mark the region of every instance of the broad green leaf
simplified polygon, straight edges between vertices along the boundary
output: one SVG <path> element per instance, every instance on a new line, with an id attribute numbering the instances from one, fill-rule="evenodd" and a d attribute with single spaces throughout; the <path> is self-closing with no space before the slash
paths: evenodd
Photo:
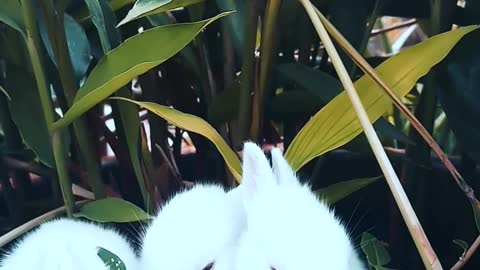
<path id="1" fill-rule="evenodd" d="M 135 2 L 135 0 L 110 0 L 109 3 L 111 6 L 113 11 L 116 11 L 126 6 Z"/>
<path id="2" fill-rule="evenodd" d="M 240 94 L 239 90 L 240 85 L 238 80 L 234 80 L 231 86 L 225 90 L 214 96 L 208 106 L 208 121 L 214 125 L 218 125 L 237 118 L 238 114 L 238 102 Z"/>
<path id="3" fill-rule="evenodd" d="M 480 130 L 480 71 L 478 68 L 480 64 L 480 53 L 476 45 L 480 43 L 480 31 L 475 31 L 467 36 L 459 42 L 441 65 L 438 72 L 438 93 L 440 102 L 448 120 L 448 125 L 452 130 L 458 140 L 462 145 L 463 150 L 472 158 L 476 161 L 480 162 Z"/>
<path id="4" fill-rule="evenodd" d="M 243 49 L 244 44 L 245 28 L 246 9 L 245 0 L 216 0 L 216 3 L 220 11 L 224 11 L 235 10 L 235 14 L 226 18 L 228 26 L 233 42 L 234 47 L 237 55 L 242 59 L 244 50 Z"/>
<path id="5" fill-rule="evenodd" d="M 136 19 L 147 16 L 167 11 L 181 7 L 184 7 L 195 4 L 205 1 L 206 0 L 137 0 L 137 1 L 127 15 L 117 26 L 120 26 L 129 22 Z"/>
<path id="6" fill-rule="evenodd" d="M 140 124 L 138 112 L 135 105 L 124 103 L 116 103 L 111 105 L 114 112 L 118 110 L 118 114 L 114 113 L 117 134 L 122 142 L 127 144 L 128 151 L 135 175 L 139 183 L 139 185 L 145 205 L 148 205 L 148 196 L 144 178 L 138 153 L 138 139 Z M 107 53 L 121 44 L 121 37 L 119 31 L 115 26 L 116 22 L 116 17 L 110 6 L 106 0 L 86 0 L 87 7 L 89 8 L 92 20 L 98 32 L 104 53 Z M 122 87 L 115 95 L 122 97 L 130 97 L 131 93 L 128 88 Z"/>
<path id="7" fill-rule="evenodd" d="M 325 104 L 321 98 L 306 91 L 300 90 L 294 89 L 296 90 L 287 91 L 280 94 L 276 95 L 271 99 L 268 110 L 268 113 L 271 119 L 277 121 L 294 121 L 300 119 L 307 119 L 313 115 Z"/>
<path id="8" fill-rule="evenodd" d="M 361 133 L 362 129 L 348 96 L 346 92 L 342 92 L 318 112 L 299 132 L 286 152 L 286 158 L 295 170 L 297 170 L 314 158 L 339 147 L 350 141 Z M 387 60 L 375 69 L 377 73 L 399 98 L 406 95 L 413 87 L 419 78 L 423 77 L 432 67 L 440 62 L 463 36 L 477 28 L 477 26 L 469 26 L 460 28 L 434 36 L 416 45 L 411 47 Z M 371 78 L 364 75 L 354 84 L 362 102 L 372 122 L 376 121 L 392 105 L 390 99 Z"/>
<path id="9" fill-rule="evenodd" d="M 114 99 L 118 99 L 134 103 L 150 111 L 163 118 L 174 125 L 185 130 L 200 134 L 210 140 L 215 145 L 225 161 L 228 167 L 237 181 L 240 182 L 241 178 L 241 168 L 240 161 L 236 154 L 228 145 L 217 131 L 203 119 L 196 116 L 178 111 L 169 107 L 150 102 L 142 102 L 124 98 L 111 98 Z"/>
<path id="10" fill-rule="evenodd" d="M 25 35 L 25 25 L 22 16 L 21 6 L 19 0 L 2 0 L 1 4 L 0 13 L 0 21 L 3 22 L 18 31 L 23 35 Z"/>
<path id="11" fill-rule="evenodd" d="M 105 223 L 111 222 L 120 223 L 124 223 L 140 221 L 147 221 L 152 218 L 151 216 L 135 205 L 127 201 L 121 199 L 115 198 L 108 198 L 104 199 L 93 201 L 86 204 L 81 208 L 80 212 L 74 214 L 75 217 L 81 217 L 86 218 L 93 221 Z"/>
<path id="12" fill-rule="evenodd" d="M 6 91 L 2 85 L 0 85 L 0 92 L 4 94 L 7 98 L 9 100 L 11 100 L 11 98 L 7 91 Z"/>
<path id="13" fill-rule="evenodd" d="M 291 63 L 287 64 L 283 64 L 278 67 L 278 70 L 283 77 L 296 83 L 310 93 L 320 98 L 324 102 L 319 104 L 317 111 L 342 92 L 342 86 L 339 80 L 338 80 L 326 73 L 319 70 L 317 70 L 305 65 L 296 63 Z M 374 128 L 380 135 L 398 140 L 404 143 L 411 144 L 414 142 L 398 128 L 390 123 L 381 116 L 374 124 Z M 368 141 L 364 140 L 364 144 L 368 144 Z M 280 108 L 286 109 L 284 106 Z"/>
<path id="14" fill-rule="evenodd" d="M 108 52 L 120 45 L 121 41 L 120 35 L 117 29 L 114 27 L 116 23 L 116 18 L 114 13 L 112 9 L 107 0 L 85 0 L 85 2 L 91 15 L 91 19 L 93 23 L 97 30 L 102 46 L 104 53 Z"/>
<path id="15" fill-rule="evenodd" d="M 364 232 L 362 236 L 361 245 L 362 250 L 366 254 L 369 264 L 377 270 L 386 270 L 391 268 L 387 268 L 384 266 L 390 262 L 391 258 L 384 244 L 381 242 L 370 233 Z"/>
<path id="16" fill-rule="evenodd" d="M 38 157 L 40 161 L 50 167 L 55 168 L 55 163 L 50 136 L 44 116 L 38 92 L 33 75 L 24 70 L 20 67 L 7 63 L 5 82 L 5 86 L 11 96 L 11 100 L 9 103 L 12 119 L 17 126 L 25 143 Z M 68 146 L 70 139 L 67 132 L 62 132 L 62 143 Z M 63 147 L 66 151 L 69 147 Z"/>
<path id="17" fill-rule="evenodd" d="M 333 204 L 348 196 L 353 193 L 366 187 L 378 180 L 383 178 L 383 176 L 377 176 L 379 177 L 367 178 L 363 178 L 345 181 L 331 185 L 325 188 L 316 190 L 315 192 L 319 198 L 323 201 L 328 204 Z"/>
<path id="18" fill-rule="evenodd" d="M 127 270 L 125 265 L 124 263 L 118 256 L 102 247 L 98 247 L 98 251 L 97 254 L 102 260 L 108 268 L 110 270 Z"/>
<path id="19" fill-rule="evenodd" d="M 67 14 L 64 14 L 64 25 L 68 48 L 69 53 L 75 76 L 78 81 L 84 78 L 91 61 L 91 56 L 90 45 L 86 34 L 81 25 L 76 22 L 74 18 Z M 57 65 L 55 56 L 50 41 L 49 34 L 45 20 L 41 19 L 40 18 L 39 23 L 40 36 L 51 59 L 55 65 Z"/>
<path id="20" fill-rule="evenodd" d="M 230 14 L 229 12 L 218 15 L 212 18 L 198 22 L 169 25 L 150 29 L 135 36 L 127 40 L 119 46 L 106 54 L 92 71 L 90 75 L 79 90 L 72 106 L 66 113 L 64 117 L 52 125 L 53 129 L 63 127 L 69 124 L 82 114 L 109 96 L 137 76 L 162 63 L 177 53 L 184 47 L 203 29 L 208 25 L 218 19 Z M 157 46 L 152 46 L 152 44 L 161 44 L 161 47 Z"/>
<path id="21" fill-rule="evenodd" d="M 296 63 L 290 63 L 286 64 L 282 64 L 277 67 L 278 73 L 279 71 L 281 77 L 287 79 L 296 83 L 310 93 L 317 96 L 323 100 L 326 104 L 336 96 L 342 92 L 342 85 L 340 81 L 326 73 L 321 71 L 302 64 Z"/>
<path id="22" fill-rule="evenodd" d="M 79 22 L 83 24 L 85 21 L 91 18 L 90 8 L 87 8 L 83 6 L 73 11 L 73 17 Z M 114 12 L 128 5 L 132 4 L 136 1 L 134 0 L 111 0 L 107 1 L 109 5 Z M 91 0 L 94 1 L 96 0 Z"/>

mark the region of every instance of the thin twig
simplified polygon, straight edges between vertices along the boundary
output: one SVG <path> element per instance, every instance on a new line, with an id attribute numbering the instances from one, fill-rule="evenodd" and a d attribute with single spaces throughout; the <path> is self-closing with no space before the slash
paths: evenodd
<path id="1" fill-rule="evenodd" d="M 313 4 L 308 0 L 299 0 L 306 10 L 333 63 L 339 77 L 350 99 L 370 145 L 375 156 L 383 172 L 397 204 L 424 263 L 427 269 L 443 269 L 433 249 L 430 244 L 401 184 L 393 168 L 373 127 L 362 103 L 356 91 L 352 81 L 339 56 L 332 41 L 329 36 Z"/>
<path id="2" fill-rule="evenodd" d="M 459 260 L 457 262 L 450 270 L 458 270 L 462 268 L 467 262 L 475 252 L 480 246 L 480 236 L 478 236 L 474 242 L 466 252 L 464 256 L 461 256 Z"/>
<path id="3" fill-rule="evenodd" d="M 379 35 L 384 33 L 398 29 L 406 27 L 413 25 L 417 23 L 417 20 L 415 19 L 411 19 L 387 28 L 373 30 L 370 36 L 372 37 L 373 36 Z"/>
<path id="4" fill-rule="evenodd" d="M 66 212 L 65 206 L 63 206 L 48 212 L 14 229 L 0 237 L 0 248 L 12 241 L 18 238 L 25 233 L 36 227 L 42 223 L 58 216 Z M 76 207 L 83 205 L 90 200 L 83 200 L 75 203 Z"/>
<path id="5" fill-rule="evenodd" d="M 474 191 L 466 182 L 462 176 L 430 134 L 409 109 L 393 92 L 377 74 L 374 70 L 368 63 L 355 49 L 341 34 L 323 15 L 316 7 L 313 7 L 321 20 L 325 24 L 328 31 L 337 41 L 343 49 L 365 73 L 377 83 L 380 87 L 391 99 L 395 105 L 406 117 L 411 124 L 417 131 L 436 154 L 451 174 L 457 184 L 465 194 L 471 204 L 474 208 L 480 209 L 480 203 L 475 196 Z"/>

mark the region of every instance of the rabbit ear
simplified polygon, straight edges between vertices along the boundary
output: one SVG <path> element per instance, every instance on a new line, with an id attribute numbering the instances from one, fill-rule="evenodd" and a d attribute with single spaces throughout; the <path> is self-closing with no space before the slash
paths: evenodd
<path id="1" fill-rule="evenodd" d="M 274 147 L 271 151 L 273 170 L 278 183 L 282 185 L 285 184 L 289 184 L 294 183 L 298 180 L 297 179 L 294 172 L 291 168 L 287 161 L 284 158 L 282 153 L 280 149 Z"/>
<path id="2" fill-rule="evenodd" d="M 247 142 L 244 144 L 243 155 L 243 169 L 242 184 L 246 190 L 250 194 L 255 193 L 261 189 L 267 189 L 275 184 L 275 178 L 273 172 L 267 159 L 263 151 L 255 144 L 251 142 Z"/>

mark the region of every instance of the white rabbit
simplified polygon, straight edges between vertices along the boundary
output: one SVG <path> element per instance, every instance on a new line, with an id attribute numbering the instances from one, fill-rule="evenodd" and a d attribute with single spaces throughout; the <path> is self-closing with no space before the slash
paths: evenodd
<path id="1" fill-rule="evenodd" d="M 108 270 L 110 269 L 97 254 L 100 247 L 106 249 L 120 258 L 125 265 L 127 270 L 134 270 L 138 269 L 138 261 L 132 247 L 126 239 L 115 231 L 92 223 L 68 219 L 58 219 L 41 224 L 37 229 L 30 232 L 21 240 L 16 245 L 10 253 L 3 260 L 0 264 L 0 270 Z"/>
<path id="2" fill-rule="evenodd" d="M 344 227 L 325 204 L 321 203 L 307 185 L 301 184 L 283 156 L 280 150 L 276 148 L 271 151 L 272 156 L 273 170 L 262 150 L 252 143 L 248 142 L 244 144 L 243 161 L 243 171 L 242 184 L 240 185 L 246 218 L 246 228 L 239 241 L 234 270 L 268 270 L 272 269 L 281 270 L 362 270 L 366 269 L 359 258 Z"/>
<path id="3" fill-rule="evenodd" d="M 242 221 L 234 210 L 239 200 L 228 199 L 229 197 L 223 188 L 217 185 L 197 184 L 191 189 L 180 193 L 175 196 L 162 207 L 153 222 L 146 230 L 142 243 L 142 249 L 140 259 L 141 270 L 200 270 L 204 269 L 227 270 L 232 270 L 232 264 L 235 250 L 235 246 L 241 232 L 243 219 Z"/>

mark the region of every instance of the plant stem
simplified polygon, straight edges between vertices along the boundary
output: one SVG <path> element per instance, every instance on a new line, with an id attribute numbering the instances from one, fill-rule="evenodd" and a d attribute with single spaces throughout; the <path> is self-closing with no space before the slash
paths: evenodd
<path id="1" fill-rule="evenodd" d="M 60 80 L 62 84 L 65 98 L 69 107 L 73 104 L 75 97 L 76 90 L 78 86 L 75 78 L 68 47 L 64 24 L 64 15 L 63 10 L 55 10 L 52 0 L 42 2 L 43 11 L 49 33 L 50 42 L 53 50 L 58 69 Z M 84 115 L 73 122 L 73 128 L 82 160 L 86 169 L 91 186 L 96 199 L 104 198 L 106 195 L 97 161 L 94 145 L 89 141 L 89 135 L 88 126 Z"/>
<path id="2" fill-rule="evenodd" d="M 341 45 L 342 43 L 342 48 L 352 57 L 362 70 L 378 84 L 391 99 L 397 108 L 405 115 L 408 120 L 407 124 L 411 124 L 420 134 L 427 143 L 437 155 L 444 165 L 448 170 L 460 188 L 468 199 L 475 211 L 480 212 L 480 203 L 475 196 L 474 190 L 470 187 L 456 168 L 430 134 L 426 130 L 405 104 L 400 100 L 378 75 L 368 63 L 348 42 L 320 12 L 319 10 L 313 7 L 323 23 L 325 23 L 328 30 Z M 476 222 L 480 224 L 480 219 Z"/>
<path id="3" fill-rule="evenodd" d="M 254 140 L 260 140 L 262 135 L 261 132 L 263 125 L 263 116 L 265 104 L 265 100 L 268 92 L 272 64 L 275 53 L 276 35 L 275 28 L 282 0 L 269 0 L 266 8 L 265 17 L 264 15 L 265 21 L 263 24 L 262 38 L 260 48 L 260 58 L 259 83 L 258 88 L 254 95 L 252 111 L 252 116 L 250 130 L 250 138 Z"/>
<path id="4" fill-rule="evenodd" d="M 245 33 L 245 41 L 242 66 L 241 70 L 240 87 L 240 94 L 238 116 L 238 122 L 240 134 L 239 142 L 248 139 L 248 134 L 251 115 L 251 93 L 254 88 L 255 64 L 255 52 L 257 33 L 258 22 L 257 1 L 248 1 L 245 3 L 246 7 L 246 13 L 247 15 L 245 19 L 246 23 Z"/>
<path id="5" fill-rule="evenodd" d="M 26 29 L 25 40 L 30 59 L 32 64 L 43 111 L 46 122 L 49 129 L 54 121 L 54 110 L 46 77 L 40 51 L 40 37 L 37 26 L 32 0 L 20 0 L 23 18 L 25 22 Z M 71 182 L 67 172 L 65 161 L 67 160 L 66 153 L 64 146 L 60 141 L 60 137 L 50 133 L 55 160 L 57 172 L 60 179 L 60 185 L 64 193 L 63 196 L 67 214 L 71 218 L 73 211 L 73 193 L 71 187 Z"/>
<path id="6" fill-rule="evenodd" d="M 24 224 L 5 234 L 0 237 L 0 248 L 1 248 L 10 242 L 17 239 L 22 235 L 36 227 L 40 224 L 62 214 L 68 209 L 64 206 L 58 208 L 44 214 L 32 220 L 31 220 Z M 76 202 L 76 206 L 82 206 L 90 200 L 84 200 L 82 201 Z"/>
<path id="7" fill-rule="evenodd" d="M 57 159 L 56 157 L 60 157 L 64 155 L 63 146 L 61 138 L 61 133 L 67 130 L 56 130 L 51 134 L 52 138 L 52 143 L 54 154 L 56 161 L 57 171 L 63 198 L 67 209 L 67 211 L 72 211 L 74 206 L 74 200 L 72 188 L 72 183 L 70 180 L 69 176 L 66 161 L 68 160 L 61 158 Z"/>
<path id="8" fill-rule="evenodd" d="M 415 243 L 425 265 L 427 269 L 443 269 L 427 238 L 417 217 L 393 168 L 373 127 L 350 78 L 323 24 L 314 7 L 309 0 L 299 0 L 305 8 L 316 29 L 318 34 L 322 40 L 343 85 L 350 99 L 367 138 L 374 154 L 387 180 L 389 186 Z"/>
<path id="9" fill-rule="evenodd" d="M 450 270 L 458 270 L 462 268 L 468 261 L 475 252 L 480 246 L 480 236 L 478 236 L 474 242 L 466 252 L 464 256 L 461 257 L 458 261 Z"/>

